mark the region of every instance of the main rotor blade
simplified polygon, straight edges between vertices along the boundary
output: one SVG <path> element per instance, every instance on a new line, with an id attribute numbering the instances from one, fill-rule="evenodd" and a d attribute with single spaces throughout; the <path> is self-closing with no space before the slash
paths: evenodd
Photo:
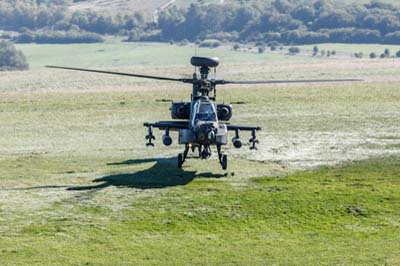
<path id="1" fill-rule="evenodd" d="M 215 83 L 217 85 L 238 84 L 279 84 L 298 83 L 315 83 L 344 82 L 359 82 L 364 80 L 356 79 L 336 79 L 328 80 L 322 79 L 320 80 L 279 80 L 259 81 L 234 81 L 220 80 L 216 80 Z"/>
<path id="2" fill-rule="evenodd" d="M 163 77 L 155 76 L 144 75 L 127 73 L 119 72 L 106 71 L 89 69 L 75 68 L 68 67 L 50 66 L 45 66 L 48 68 L 62 69 L 69 70 L 80 71 L 98 73 L 106 74 L 119 75 L 125 76 L 142 78 L 151 79 L 161 80 L 170 81 L 174 81 L 186 83 L 193 83 L 193 79 L 179 79 Z"/>

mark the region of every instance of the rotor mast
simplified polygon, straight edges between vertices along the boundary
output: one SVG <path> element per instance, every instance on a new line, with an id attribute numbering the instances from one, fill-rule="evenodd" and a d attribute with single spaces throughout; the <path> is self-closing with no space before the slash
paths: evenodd
<path id="1" fill-rule="evenodd" d="M 195 57 L 197 56 L 191 58 L 191 63 L 197 71 L 197 67 L 199 67 L 200 78 L 198 78 L 196 71 L 193 75 L 193 87 L 192 100 L 195 100 L 200 97 L 209 97 L 210 92 L 214 91 L 214 96 L 210 98 L 215 101 L 216 87 L 214 80 L 211 80 L 208 78 L 212 67 L 214 70 L 214 76 L 216 72 L 216 68 L 219 64 L 219 59 L 215 57 Z M 213 78 L 215 79 L 215 75 Z"/>

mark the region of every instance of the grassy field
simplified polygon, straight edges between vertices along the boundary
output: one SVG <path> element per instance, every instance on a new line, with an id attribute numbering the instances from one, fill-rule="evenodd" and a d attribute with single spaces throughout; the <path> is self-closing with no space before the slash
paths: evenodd
<path id="1" fill-rule="evenodd" d="M 33 71 L 0 73 L 0 220 L 0 265 L 302 265 L 400 265 L 398 249 L 400 242 L 400 119 L 399 60 L 384 60 L 328 59 L 250 54 L 220 49 L 203 52 L 222 55 L 221 77 L 238 79 L 261 78 L 292 78 L 345 77 L 366 78 L 364 83 L 263 86 L 236 86 L 220 88 L 218 92 L 219 102 L 245 102 L 235 105 L 234 123 L 263 126 L 258 153 L 250 151 L 247 145 L 240 151 L 228 146 L 226 151 L 230 158 L 228 171 L 222 171 L 214 156 L 211 161 L 201 161 L 190 158 L 182 170 L 176 169 L 176 155 L 183 149 L 175 144 L 170 148 L 162 147 L 160 140 L 161 132 L 157 132 L 157 147 L 145 149 L 143 122 L 169 119 L 169 104 L 156 101 L 162 99 L 185 100 L 189 98 L 190 88 L 184 85 L 45 69 L 40 66 L 51 64 L 115 69 L 142 73 L 175 76 L 188 75 L 190 48 L 155 44 L 136 45 L 109 43 L 100 45 L 82 45 L 74 49 L 63 46 L 20 46 L 31 60 Z M 276 56 L 276 60 L 266 60 L 270 56 Z M 170 60 L 167 55 L 178 55 Z M 116 64 L 113 59 L 123 60 Z"/>
<path id="2" fill-rule="evenodd" d="M 340 44 L 329 43 L 325 44 L 321 44 L 317 45 L 320 50 L 331 51 L 335 51 L 341 54 L 345 54 L 350 55 L 356 53 L 363 53 L 365 57 L 369 57 L 370 53 L 376 53 L 378 57 L 383 53 L 384 53 L 385 49 L 389 49 L 391 51 L 391 55 L 395 55 L 400 49 L 400 45 L 391 45 L 369 44 Z M 314 45 L 306 45 L 299 47 L 312 52 Z"/>
<path id="3" fill-rule="evenodd" d="M 268 53 L 262 54 L 247 52 L 235 52 L 231 47 L 223 47 L 219 49 L 196 48 L 192 45 L 188 46 L 183 46 L 153 43 L 122 43 L 117 40 L 109 40 L 109 42 L 97 44 L 38 45 L 34 44 L 20 44 L 16 47 L 22 50 L 27 57 L 32 69 L 37 69 L 49 64 L 74 65 L 85 67 L 110 67 L 164 65 L 188 65 L 191 56 L 196 54 L 201 55 L 218 56 L 227 63 L 243 63 L 250 62 L 255 63 L 289 61 L 304 61 L 304 58 L 290 56 L 283 53 Z"/>

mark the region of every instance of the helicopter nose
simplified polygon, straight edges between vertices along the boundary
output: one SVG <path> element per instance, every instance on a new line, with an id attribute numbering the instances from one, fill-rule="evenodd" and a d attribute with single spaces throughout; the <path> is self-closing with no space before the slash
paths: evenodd
<path id="1" fill-rule="evenodd" d="M 213 128 L 208 126 L 206 127 L 202 127 L 198 132 L 198 139 L 201 141 L 213 141 L 215 139 L 216 135 Z"/>
<path id="2" fill-rule="evenodd" d="M 208 140 L 211 141 L 215 139 L 215 135 L 214 130 L 213 132 L 212 130 L 208 132 Z"/>

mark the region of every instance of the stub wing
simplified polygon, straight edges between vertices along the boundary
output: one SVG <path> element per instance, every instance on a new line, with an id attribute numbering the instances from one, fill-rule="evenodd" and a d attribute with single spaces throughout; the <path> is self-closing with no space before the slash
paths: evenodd
<path id="1" fill-rule="evenodd" d="M 251 143 L 250 149 L 254 150 L 257 149 L 256 146 L 259 142 L 256 136 L 256 132 L 261 130 L 261 127 L 253 126 L 249 126 L 233 125 L 227 124 L 227 129 L 230 131 L 235 131 L 235 136 L 233 139 L 234 146 L 237 148 L 239 148 L 242 146 L 242 142 L 239 135 L 240 131 L 251 131 L 251 138 L 249 139 L 250 145 Z"/>
<path id="2" fill-rule="evenodd" d="M 187 121 L 158 121 L 160 122 L 150 123 L 144 123 L 144 126 L 148 128 L 148 134 L 146 138 L 149 142 L 145 145 L 148 146 L 155 146 L 153 145 L 155 144 L 151 142 L 156 139 L 155 138 L 153 134 L 153 128 L 157 128 L 161 130 L 165 130 L 165 134 L 163 137 L 163 141 L 164 145 L 169 146 L 172 144 L 172 139 L 169 135 L 169 131 L 177 131 L 183 129 L 188 129 L 189 127 L 189 122 Z"/>
<path id="3" fill-rule="evenodd" d="M 230 131 L 260 131 L 261 129 L 261 127 L 251 126 L 232 125 L 229 125 L 228 123 L 227 128 Z"/>
<path id="4" fill-rule="evenodd" d="M 164 130 L 168 129 L 172 131 L 176 131 L 180 129 L 189 129 L 189 122 L 187 121 L 158 121 L 160 122 L 150 123 L 145 123 L 144 126 L 149 128 L 150 127 L 155 128 L 159 128 L 160 130 Z"/>

